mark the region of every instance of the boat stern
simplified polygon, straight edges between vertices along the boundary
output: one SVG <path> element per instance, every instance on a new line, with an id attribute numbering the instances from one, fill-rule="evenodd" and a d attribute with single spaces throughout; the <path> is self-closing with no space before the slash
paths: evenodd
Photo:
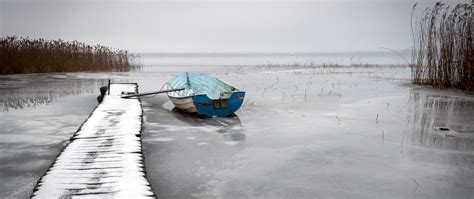
<path id="1" fill-rule="evenodd" d="M 205 115 L 211 117 L 215 116 L 220 117 L 224 117 L 232 114 L 238 110 L 241 106 L 244 100 L 245 95 L 245 91 L 239 91 L 234 93 L 233 91 L 229 98 L 211 99 L 206 95 L 196 95 L 192 97 L 194 106 L 199 114 Z"/>

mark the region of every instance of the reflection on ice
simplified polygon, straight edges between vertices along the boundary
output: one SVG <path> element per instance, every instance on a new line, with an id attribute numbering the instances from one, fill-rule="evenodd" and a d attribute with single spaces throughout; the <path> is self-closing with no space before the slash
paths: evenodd
<path id="1" fill-rule="evenodd" d="M 12 110 L 30 108 L 34 108 L 39 105 L 48 105 L 55 101 L 61 97 L 86 93 L 98 93 L 98 88 L 106 84 L 106 80 L 98 79 L 83 79 L 59 78 L 54 76 L 44 75 L 17 75 L 13 76 L 4 76 L 0 77 L 0 92 L 3 94 L 0 97 L 0 109 L 3 113 Z"/>
<path id="2" fill-rule="evenodd" d="M 474 116 L 472 112 L 474 108 L 474 101 L 463 94 L 447 93 L 436 91 L 412 89 L 408 105 L 407 126 L 407 133 L 403 141 L 405 146 L 411 154 L 422 159 L 426 159 L 422 152 L 415 153 L 425 149 L 430 153 L 429 157 L 436 157 L 447 163 L 454 164 L 469 165 L 474 164 L 474 122 Z M 410 150 L 415 148 L 419 150 Z"/>
<path id="3" fill-rule="evenodd" d="M 245 140 L 245 134 L 242 133 L 242 127 L 241 122 L 238 116 L 234 114 L 228 117 L 219 117 L 211 118 L 195 114 L 183 113 L 178 109 L 173 107 L 172 112 L 176 117 L 179 120 L 194 126 L 213 127 L 217 128 L 216 132 L 223 134 L 224 136 L 228 136 L 233 141 L 238 141 Z"/>

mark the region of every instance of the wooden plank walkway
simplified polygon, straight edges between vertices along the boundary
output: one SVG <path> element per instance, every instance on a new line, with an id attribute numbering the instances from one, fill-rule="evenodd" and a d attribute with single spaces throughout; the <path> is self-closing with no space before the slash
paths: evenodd
<path id="1" fill-rule="evenodd" d="M 96 108 L 71 139 L 72 140 L 58 157 L 48 171 L 38 182 L 31 198 L 154 198 L 155 196 L 146 178 L 140 137 L 142 126 L 142 112 L 141 103 L 137 98 L 123 99 L 119 96 L 122 91 L 131 92 L 138 92 L 138 84 L 111 84 L 110 95 L 105 96 L 102 103 Z"/>

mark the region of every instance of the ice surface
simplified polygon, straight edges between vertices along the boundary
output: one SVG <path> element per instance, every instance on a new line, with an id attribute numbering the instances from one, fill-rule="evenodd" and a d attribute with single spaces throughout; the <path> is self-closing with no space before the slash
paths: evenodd
<path id="1" fill-rule="evenodd" d="M 474 96 L 450 90 L 440 90 L 410 84 L 410 67 L 318 67 L 268 66 L 203 67 L 199 63 L 189 67 L 145 67 L 143 71 L 120 73 L 68 73 L 66 78 L 113 78 L 113 82 L 139 82 L 140 90 L 144 92 L 157 90 L 174 75 L 187 71 L 194 71 L 214 76 L 247 92 L 244 106 L 236 113 L 238 117 L 205 119 L 176 112 L 166 95 L 142 98 L 144 114 L 143 154 L 131 153 L 126 157 L 116 152 L 127 146 L 129 151 L 139 150 L 141 145 L 118 139 L 111 145 L 102 143 L 111 138 L 116 139 L 122 126 L 118 124 L 106 129 L 117 131 L 113 136 L 94 139 L 94 132 L 106 126 L 97 123 L 86 128 L 81 139 L 89 138 L 90 142 L 84 143 L 72 142 L 68 148 L 76 144 L 79 150 L 66 157 L 60 156 L 55 162 L 69 168 L 79 163 L 89 162 L 89 167 L 101 167 L 103 170 L 52 170 L 42 179 L 55 180 L 74 178 L 76 182 L 83 182 L 100 176 L 102 185 L 88 183 L 89 188 L 109 189 L 113 186 L 117 187 L 124 168 L 115 166 L 127 161 L 134 165 L 145 157 L 147 176 L 158 198 L 441 198 L 473 198 L 474 192 L 474 122 Z M 29 198 L 37 179 L 43 174 L 71 136 L 95 106 L 97 91 L 93 94 L 61 97 L 50 105 L 19 111 L 10 111 L 1 117 L 0 145 L 2 153 L 0 157 L 0 198 Z M 74 196 L 78 198 L 103 198 L 111 194 Z M 84 152 L 93 148 L 102 151 L 100 155 Z M 127 139 L 140 140 L 132 133 Z M 438 127 L 448 127 L 450 131 L 440 131 Z M 125 168 L 135 172 L 139 167 Z M 66 88 L 77 88 L 74 84 Z M 173 141 L 162 141 L 170 137 Z M 51 90 L 57 89 L 54 83 Z"/>
<path id="2" fill-rule="evenodd" d="M 237 117 L 225 118 L 199 118 L 175 111 L 168 106 L 169 101 L 165 95 L 143 99 L 143 107 L 149 109 L 143 114 L 145 119 L 143 141 L 148 178 L 159 198 L 381 198 L 471 198 L 474 194 L 474 139 L 468 137 L 474 135 L 474 96 L 449 90 L 440 90 L 410 85 L 410 69 L 406 67 L 326 67 L 261 66 L 257 67 L 195 67 L 198 71 L 218 78 L 247 92 L 245 103 L 236 113 Z M 159 71 L 175 70 L 177 74 L 189 68 L 171 67 L 157 67 L 154 77 L 147 78 L 138 73 L 136 80 L 143 86 L 155 85 L 166 81 L 174 75 Z M 441 126 L 448 127 L 452 132 L 441 135 L 437 129 Z M 163 142 L 158 138 L 173 137 L 173 141 Z"/>

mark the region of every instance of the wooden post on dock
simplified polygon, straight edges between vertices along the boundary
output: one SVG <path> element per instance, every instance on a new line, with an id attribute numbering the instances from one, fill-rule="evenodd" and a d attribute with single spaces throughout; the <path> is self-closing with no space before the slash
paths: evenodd
<path id="1" fill-rule="evenodd" d="M 110 95 L 110 89 L 111 81 L 109 78 L 108 83 L 108 95 Z"/>

